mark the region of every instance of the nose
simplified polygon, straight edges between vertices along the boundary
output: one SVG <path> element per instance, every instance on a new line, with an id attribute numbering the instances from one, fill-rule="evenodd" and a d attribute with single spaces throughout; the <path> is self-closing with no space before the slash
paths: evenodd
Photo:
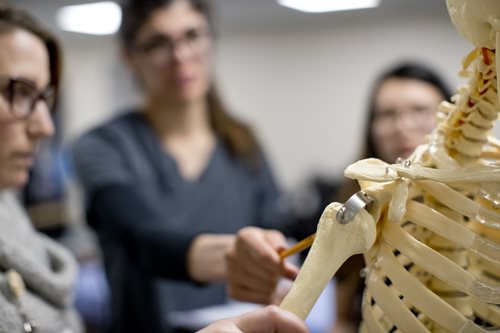
<path id="1" fill-rule="evenodd" d="M 395 117 L 394 121 L 394 125 L 397 130 L 401 132 L 404 132 L 408 130 L 413 129 L 417 127 L 422 124 L 417 124 L 415 120 L 408 114 L 404 112 L 400 113 L 398 113 L 397 117 Z"/>
<path id="2" fill-rule="evenodd" d="M 172 53 L 173 59 L 177 62 L 179 62 L 183 60 L 188 59 L 191 57 L 193 52 L 187 42 L 183 41 L 179 41 L 173 45 L 172 49 Z"/>
<path id="3" fill-rule="evenodd" d="M 35 106 L 35 109 L 28 119 L 27 130 L 31 138 L 38 139 L 49 137 L 53 135 L 55 131 L 55 127 L 49 110 L 46 104 L 42 101 L 38 101 Z"/>

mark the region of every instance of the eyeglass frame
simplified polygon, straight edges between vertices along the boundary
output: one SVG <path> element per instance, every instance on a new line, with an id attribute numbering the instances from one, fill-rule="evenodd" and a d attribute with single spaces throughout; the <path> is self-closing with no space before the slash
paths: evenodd
<path id="1" fill-rule="evenodd" d="M 132 50 L 138 55 L 154 58 L 151 54 L 156 50 L 162 49 L 165 58 L 158 61 L 151 61 L 156 65 L 165 65 L 172 61 L 176 49 L 181 45 L 183 45 L 191 51 L 192 56 L 199 56 L 205 51 L 203 48 L 208 49 L 212 37 L 212 33 L 209 27 L 193 27 L 195 28 L 190 28 L 183 32 L 182 36 L 175 38 L 171 38 L 167 35 L 159 32 L 149 37 L 149 40 L 142 43 L 133 45 Z M 202 43 L 205 39 L 207 45 L 201 45 L 197 47 L 193 47 L 196 42 Z M 160 40 L 164 45 L 154 45 L 154 39 Z M 196 33 L 196 36 L 189 36 L 190 33 Z"/>
<path id="2" fill-rule="evenodd" d="M 0 93 L 5 96 L 9 104 L 9 109 L 10 113 L 14 118 L 21 119 L 27 119 L 35 110 L 35 106 L 39 101 L 43 101 L 51 113 L 54 109 L 56 100 L 56 90 L 52 85 L 48 85 L 44 90 L 37 90 L 35 83 L 31 80 L 24 77 L 16 77 L 0 75 L 0 81 L 5 80 L 7 81 L 6 86 L 1 88 Z M 36 93 L 29 97 L 29 108 L 25 110 L 16 110 L 15 105 L 15 97 L 16 92 L 15 87 L 16 84 L 20 84 Z M 25 96 L 21 98 L 28 98 L 28 96 Z"/>
<path id="3" fill-rule="evenodd" d="M 377 126 L 394 128 L 392 127 L 395 126 L 399 119 L 405 117 L 410 118 L 413 122 L 412 126 L 421 127 L 425 127 L 426 124 L 419 120 L 430 118 L 429 119 L 430 122 L 432 119 L 431 114 L 437 115 L 437 107 L 424 106 L 413 106 L 401 111 L 399 110 L 394 110 L 382 112 L 375 112 L 373 119 L 373 125 Z"/>

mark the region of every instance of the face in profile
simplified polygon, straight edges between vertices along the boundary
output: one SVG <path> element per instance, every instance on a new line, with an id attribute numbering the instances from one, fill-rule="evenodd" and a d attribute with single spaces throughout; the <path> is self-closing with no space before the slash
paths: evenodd
<path id="1" fill-rule="evenodd" d="M 425 135 L 431 132 L 435 125 L 435 119 L 438 105 L 445 98 L 438 89 L 426 82 L 414 79 L 390 78 L 382 83 L 375 97 L 375 112 L 371 130 L 374 146 L 379 155 L 377 157 L 389 163 L 394 163 L 398 157 L 405 158 L 409 156 L 418 145 L 424 142 Z"/>
<path id="2" fill-rule="evenodd" d="M 48 86 L 50 79 L 48 53 L 44 44 L 38 37 L 26 31 L 18 29 L 0 34 L 0 189 L 11 187 L 16 187 L 24 185 L 28 179 L 28 173 L 33 161 L 35 152 L 40 139 L 52 135 L 54 129 L 46 99 L 48 99 Z"/>
<path id="3" fill-rule="evenodd" d="M 130 53 L 130 62 L 133 69 L 141 81 L 147 94 L 156 99 L 183 103 L 204 98 L 208 90 L 211 76 L 210 69 L 211 65 L 210 52 L 211 39 L 208 21 L 202 14 L 191 7 L 189 1 L 183 0 L 172 1 L 169 6 L 160 8 L 154 11 L 138 32 L 135 42 L 135 47 Z"/>

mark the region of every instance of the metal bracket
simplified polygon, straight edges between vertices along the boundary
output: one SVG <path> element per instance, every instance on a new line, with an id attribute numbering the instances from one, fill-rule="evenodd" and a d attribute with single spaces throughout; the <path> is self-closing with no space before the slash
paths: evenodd
<path id="1" fill-rule="evenodd" d="M 363 191 L 359 191 L 351 196 L 339 210 L 336 216 L 337 220 L 342 224 L 345 224 L 351 221 L 361 209 L 369 210 L 373 203 L 373 198 L 368 195 Z"/>

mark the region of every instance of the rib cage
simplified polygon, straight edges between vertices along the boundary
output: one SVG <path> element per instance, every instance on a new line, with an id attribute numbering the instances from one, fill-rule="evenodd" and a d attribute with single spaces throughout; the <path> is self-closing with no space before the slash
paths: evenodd
<path id="1" fill-rule="evenodd" d="M 420 147 L 405 163 L 409 173 L 417 166 L 442 170 L 463 170 L 456 180 L 439 181 L 410 179 L 423 177 L 417 173 L 393 181 L 407 187 L 409 192 L 405 216 L 399 221 L 390 221 L 389 215 L 390 205 L 385 209 L 378 222 L 381 230 L 379 240 L 365 256 L 366 268 L 366 290 L 364 295 L 362 332 L 475 332 L 500 328 L 500 285 L 500 242 L 498 206 L 498 177 L 491 177 L 493 182 L 466 180 L 467 174 L 473 175 L 480 170 L 487 172 L 496 168 L 495 161 L 486 159 L 482 155 L 495 156 L 499 148 L 488 144 L 488 133 L 497 117 L 498 101 L 493 51 L 486 49 L 475 49 L 466 60 L 464 66 L 470 79 L 467 86 L 460 87 L 453 104 L 443 103 L 439 110 L 444 113 L 428 145 Z"/>

